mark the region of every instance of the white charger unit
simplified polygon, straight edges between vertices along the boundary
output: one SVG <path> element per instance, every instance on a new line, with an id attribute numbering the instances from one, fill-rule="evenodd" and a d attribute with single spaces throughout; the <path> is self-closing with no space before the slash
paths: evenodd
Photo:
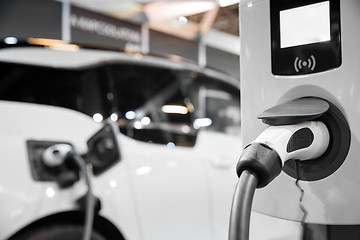
<path id="1" fill-rule="evenodd" d="M 360 224 L 360 214 L 357 210 L 360 199 L 360 141 L 360 108 L 358 103 L 360 99 L 360 33 L 358 25 L 360 21 L 360 0 L 354 0 L 276 0 L 241 0 L 239 9 L 241 50 L 240 55 L 240 70 L 242 113 L 242 139 L 244 144 L 252 142 L 268 125 L 278 125 L 305 120 L 323 121 L 327 126 L 330 134 L 330 144 L 323 156 L 313 161 L 301 162 L 297 170 L 293 161 L 286 162 L 281 174 L 267 186 L 256 191 L 252 209 L 268 215 L 302 222 L 304 215 L 299 206 L 300 192 L 294 181 L 298 180 L 304 192 L 302 203 L 308 213 L 304 222 L 323 224 Z"/>

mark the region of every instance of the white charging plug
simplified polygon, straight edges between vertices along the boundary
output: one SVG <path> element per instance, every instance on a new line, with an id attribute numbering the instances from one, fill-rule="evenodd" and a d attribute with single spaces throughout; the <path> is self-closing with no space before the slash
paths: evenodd
<path id="1" fill-rule="evenodd" d="M 73 149 L 71 145 L 67 144 L 55 144 L 51 146 L 50 146 L 43 151 L 42 155 L 42 159 L 44 164 L 49 167 L 57 167 L 63 164 L 65 161 L 68 155 Z"/>
<path id="2" fill-rule="evenodd" d="M 325 124 L 318 121 L 308 121 L 302 123 L 293 125 L 271 126 L 265 130 L 255 139 L 254 143 L 261 143 L 268 146 L 277 152 L 283 164 L 288 160 L 293 159 L 305 161 L 304 160 L 316 159 L 325 152 L 328 147 L 330 139 L 329 132 Z"/>

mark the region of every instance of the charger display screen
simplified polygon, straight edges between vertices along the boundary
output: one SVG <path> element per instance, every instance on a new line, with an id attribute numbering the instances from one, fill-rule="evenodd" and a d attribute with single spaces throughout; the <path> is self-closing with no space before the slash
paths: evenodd
<path id="1" fill-rule="evenodd" d="M 270 0 L 271 46 L 272 73 L 275 75 L 299 75 L 316 73 L 326 71 L 340 67 L 342 63 L 341 46 L 340 0 Z"/>
<path id="2" fill-rule="evenodd" d="M 280 11 L 280 40 L 281 48 L 285 48 L 289 47 L 302 45 L 320 42 L 330 41 L 331 38 L 330 33 L 330 8 L 329 1 L 313 4 L 286 10 Z"/>

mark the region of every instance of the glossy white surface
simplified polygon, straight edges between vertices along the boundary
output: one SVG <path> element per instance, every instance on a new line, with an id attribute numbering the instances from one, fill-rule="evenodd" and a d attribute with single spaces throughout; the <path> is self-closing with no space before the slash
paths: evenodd
<path id="1" fill-rule="evenodd" d="M 82 184 L 76 184 L 73 188 L 60 191 L 55 183 L 39 182 L 35 182 L 32 178 L 30 170 L 26 145 L 26 140 L 55 140 L 68 141 L 74 144 L 75 148 L 79 151 L 84 151 L 85 146 L 83 140 L 90 136 L 91 132 L 90 130 L 95 131 L 99 128 L 92 122 L 84 121 L 84 117 L 80 114 L 67 111 L 52 110 L 46 107 L 39 108 L 30 104 L 22 104 L 6 102 L 1 101 L 0 104 L 1 113 L 0 124 L 0 151 L 2 155 L 2 165 L 0 177 L 0 198 L 2 199 L 0 221 L 0 238 L 5 239 L 15 230 L 20 228 L 41 217 L 59 211 L 63 211 L 72 208 L 73 202 L 85 189 Z M 68 124 L 73 121 L 77 131 L 67 128 L 63 128 L 64 124 Z"/>
<path id="2" fill-rule="evenodd" d="M 0 177 L 0 197 L 1 201 L 0 210 L 0 239 L 6 239 L 25 226 L 39 219 L 55 213 L 77 209 L 75 201 L 85 193 L 86 187 L 83 181 L 78 182 L 72 187 L 60 190 L 56 183 L 34 181 L 31 175 L 26 144 L 27 140 L 61 141 L 71 143 L 80 154 L 87 151 L 86 141 L 102 126 L 89 117 L 74 111 L 61 108 L 22 103 L 0 101 L 0 107 L 2 115 L 0 119 L 0 151 L 3 159 Z M 100 214 L 114 221 L 117 227 L 124 227 L 123 234 L 134 239 L 141 239 L 139 233 L 139 227 L 136 221 L 136 216 L 132 196 L 129 191 L 129 187 L 126 170 L 119 169 L 115 172 L 111 171 L 98 178 L 92 178 L 95 194 L 100 197 L 103 208 Z M 117 216 L 127 216 L 122 218 Z"/>
<path id="3" fill-rule="evenodd" d="M 317 121 L 309 121 L 298 124 L 278 126 L 271 126 L 266 129 L 256 138 L 254 142 L 261 143 L 266 145 L 275 150 L 279 156 L 283 164 L 288 160 L 292 159 L 303 160 L 308 160 L 315 159 L 319 157 L 325 152 L 329 145 L 329 133 L 327 128 L 325 124 L 321 122 Z M 314 137 L 312 143 L 308 147 L 289 152 L 287 150 L 288 144 L 293 134 L 301 129 L 306 129 L 304 128 L 310 129 Z"/>
<path id="4" fill-rule="evenodd" d="M 119 228 L 126 239 L 223 239 L 227 237 L 228 222 L 233 191 L 237 180 L 234 168 L 241 150 L 239 138 L 218 133 L 204 132 L 199 134 L 196 146 L 192 148 L 180 147 L 171 147 L 137 141 L 120 134 L 119 139 L 122 157 L 120 162 L 100 176 L 92 178 L 94 194 L 101 199 L 102 206 L 100 214 Z M 40 218 L 62 211 L 76 210 L 75 201 L 86 192 L 86 187 L 82 181 L 67 189 L 59 189 L 56 183 L 34 181 L 31 175 L 26 144 L 26 139 L 67 142 L 72 144 L 79 153 L 87 152 L 86 140 L 102 126 L 94 122 L 92 118 L 77 112 L 61 108 L 29 104 L 0 101 L 0 107 L 2 114 L 0 121 L 0 150 L 4 160 L 0 176 L 1 215 L 0 220 L 0 239 L 5 239 L 23 227 Z"/>
<path id="5" fill-rule="evenodd" d="M 120 138 L 123 156 L 123 162 L 127 161 L 138 212 L 143 232 L 143 239 L 223 239 L 227 237 L 228 222 L 233 191 L 237 180 L 234 170 L 240 148 L 240 142 L 222 134 L 204 132 L 199 134 L 197 144 L 194 148 L 184 147 L 169 147 L 148 143 L 139 142 L 124 136 Z M 219 160 L 223 163 L 212 163 Z M 229 151 L 235 148 L 239 151 Z"/>
<path id="6" fill-rule="evenodd" d="M 242 121 L 242 140 L 245 145 L 254 140 L 267 126 L 257 119 L 257 115 L 269 108 L 284 102 L 306 96 L 315 96 L 328 100 L 337 106 L 343 113 L 347 119 L 351 129 L 351 144 L 349 153 L 343 165 L 332 175 L 322 180 L 311 182 L 299 182 L 305 192 L 303 204 L 309 213 L 306 221 L 313 223 L 336 224 L 360 224 L 360 213 L 356 211 L 360 198 L 360 173 L 360 164 L 358 160 L 360 145 L 359 141 L 360 133 L 360 108 L 358 103 L 360 88 L 360 49 L 359 45 L 360 39 L 360 33 L 357 26 L 360 21 L 360 1 L 356 0 L 341 1 L 342 65 L 337 69 L 321 73 L 299 76 L 285 77 L 272 75 L 271 71 L 270 26 L 269 0 L 260 0 L 258 1 L 240 1 L 241 61 Z M 265 188 L 256 191 L 253 208 L 259 211 L 280 218 L 296 220 L 301 220 L 303 215 L 299 207 L 300 191 L 295 185 L 295 180 L 282 172 L 279 177 Z"/>

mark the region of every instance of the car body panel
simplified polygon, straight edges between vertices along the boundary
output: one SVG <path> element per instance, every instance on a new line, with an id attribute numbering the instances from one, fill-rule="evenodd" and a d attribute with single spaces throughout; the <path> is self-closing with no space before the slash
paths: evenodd
<path id="1" fill-rule="evenodd" d="M 195 145 L 186 147 L 151 143 L 136 140 L 118 132 L 119 147 L 121 152 L 121 160 L 102 174 L 91 178 L 94 194 L 101 202 L 101 209 L 99 215 L 110 221 L 121 232 L 125 239 L 134 240 L 187 239 L 210 239 L 217 240 L 226 239 L 232 195 L 237 179 L 234 169 L 241 150 L 241 144 L 238 132 L 232 136 L 227 134 L 204 129 L 197 130 Z M 31 174 L 28 152 L 26 145 L 27 140 L 49 141 L 70 143 L 78 153 L 84 154 L 88 151 L 86 142 L 102 125 L 89 116 L 76 111 L 60 107 L 21 102 L 0 101 L 0 109 L 3 116 L 0 120 L 0 151 L 4 159 L 2 172 L 0 176 L 0 195 L 3 202 L 0 209 L 2 213 L 0 220 L 0 239 L 6 239 L 34 221 L 57 213 L 80 210 L 75 201 L 85 194 L 86 187 L 82 179 L 69 188 L 60 189 L 56 183 L 35 181 Z M 33 47 L 0 49 L 0 62 L 57 69 L 62 68 L 68 69 L 91 68 L 95 66 L 122 62 L 142 66 L 160 67 L 169 69 L 202 73 L 228 85 L 238 91 L 237 80 L 217 71 L 202 68 L 190 63 L 176 62 L 155 57 L 93 50 L 63 51 Z"/>

